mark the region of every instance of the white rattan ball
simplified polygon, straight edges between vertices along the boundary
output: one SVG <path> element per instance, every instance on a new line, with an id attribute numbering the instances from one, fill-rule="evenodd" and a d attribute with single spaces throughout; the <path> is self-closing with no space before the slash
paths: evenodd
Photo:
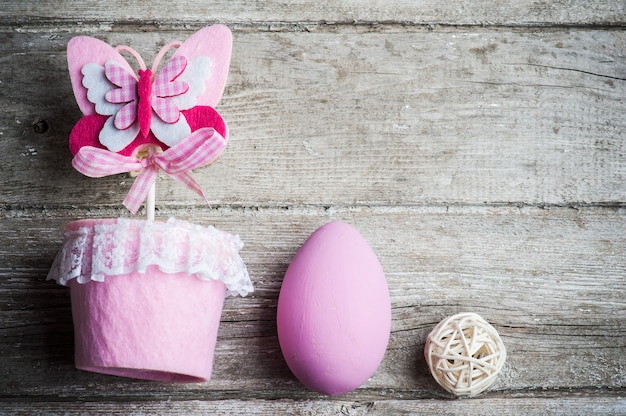
<path id="1" fill-rule="evenodd" d="M 486 320 L 474 313 L 461 313 L 450 317 L 439 323 L 429 335 L 426 342 L 424 354 L 431 373 L 439 385 L 449 392 L 459 396 L 475 396 L 489 387 L 495 380 L 502 368 L 506 359 L 506 349 L 496 330 Z"/>

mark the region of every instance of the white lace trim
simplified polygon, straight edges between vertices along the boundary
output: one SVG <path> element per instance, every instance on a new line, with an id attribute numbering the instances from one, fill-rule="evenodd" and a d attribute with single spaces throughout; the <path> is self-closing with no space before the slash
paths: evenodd
<path id="1" fill-rule="evenodd" d="M 56 257 L 47 278 L 63 285 L 76 278 L 79 283 L 93 281 L 104 281 L 105 276 L 114 276 L 136 272 L 145 273 L 149 266 L 155 266 L 163 272 L 170 273 L 186 272 L 206 281 L 221 280 L 227 288 L 227 295 L 239 295 L 244 296 L 253 291 L 252 284 L 245 265 L 238 252 L 244 246 L 238 236 L 229 234 L 212 227 L 204 227 L 171 218 L 166 223 L 160 222 L 119 218 L 115 221 L 78 228 L 74 230 L 66 231 L 64 245 Z"/>

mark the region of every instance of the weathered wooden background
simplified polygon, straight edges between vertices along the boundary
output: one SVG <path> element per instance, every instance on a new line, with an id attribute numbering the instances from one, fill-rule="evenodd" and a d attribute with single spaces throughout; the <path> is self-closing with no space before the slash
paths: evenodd
<path id="1" fill-rule="evenodd" d="M 31 1 L 4 1 L 0 10 L 0 362 L 0 414 L 334 414 L 626 414 L 626 14 L 623 0 L 413 1 L 160 1 Z M 247 245 L 242 252 L 257 290 L 246 298 L 227 298 L 220 328 L 213 379 L 207 384 L 176 385 L 132 380 L 74 370 L 69 290 L 44 279 L 61 242 L 64 223 L 76 219 L 129 215 L 120 205 L 132 181 L 124 175 L 95 180 L 73 171 L 66 140 L 73 125 L 81 116 L 72 95 L 64 50 L 72 35 L 89 34 L 112 44 L 129 44 L 150 61 L 160 46 L 212 23 L 226 23 L 234 32 L 234 50 L 227 89 L 218 109 L 229 123 L 232 135 L 227 151 L 216 163 L 195 173 L 212 201 L 211 209 L 171 179 L 162 176 L 157 186 L 158 218 L 174 216 L 239 234 Z M 333 399 L 308 391 L 291 375 L 280 354 L 275 325 L 277 298 L 284 272 L 298 247 L 315 228 L 331 220 L 345 220 L 359 229 L 376 251 L 387 275 L 393 306 L 392 338 L 380 369 L 362 388 Z M 461 311 L 477 311 L 498 329 L 510 354 L 502 375 L 491 389 L 474 399 L 454 400 L 435 384 L 425 367 L 423 348 L 426 335 L 442 318 Z"/>

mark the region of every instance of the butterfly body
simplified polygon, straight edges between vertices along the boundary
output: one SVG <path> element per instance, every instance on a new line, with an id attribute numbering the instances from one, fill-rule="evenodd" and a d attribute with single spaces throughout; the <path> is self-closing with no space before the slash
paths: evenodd
<path id="1" fill-rule="evenodd" d="M 137 88 L 139 97 L 137 108 L 137 117 L 139 122 L 140 130 L 143 138 L 147 137 L 150 129 L 152 112 L 151 102 L 152 88 L 152 75 L 151 70 L 147 69 L 138 71 L 139 77 Z"/>

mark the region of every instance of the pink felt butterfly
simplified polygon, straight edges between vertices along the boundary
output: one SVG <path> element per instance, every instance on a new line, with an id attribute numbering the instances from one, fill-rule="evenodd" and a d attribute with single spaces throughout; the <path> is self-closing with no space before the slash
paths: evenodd
<path id="1" fill-rule="evenodd" d="M 70 149 L 74 155 L 85 145 L 104 149 L 124 155 L 133 155 L 140 146 L 153 144 L 163 148 L 172 147 L 198 129 L 211 127 L 226 140 L 228 134 L 226 123 L 214 108 L 223 94 L 231 56 L 232 36 L 229 29 L 221 24 L 199 30 L 183 43 L 173 42 L 167 45 L 159 52 L 151 69 L 147 68 L 138 53 L 128 47 L 122 46 L 115 48 L 95 38 L 84 36 L 72 38 L 68 45 L 68 63 L 72 85 L 77 102 L 84 116 L 70 133 Z M 120 52 L 128 52 L 137 59 L 140 69 L 136 74 Z M 167 51 L 174 47 L 178 48 L 161 70 L 157 71 L 160 62 Z"/>

